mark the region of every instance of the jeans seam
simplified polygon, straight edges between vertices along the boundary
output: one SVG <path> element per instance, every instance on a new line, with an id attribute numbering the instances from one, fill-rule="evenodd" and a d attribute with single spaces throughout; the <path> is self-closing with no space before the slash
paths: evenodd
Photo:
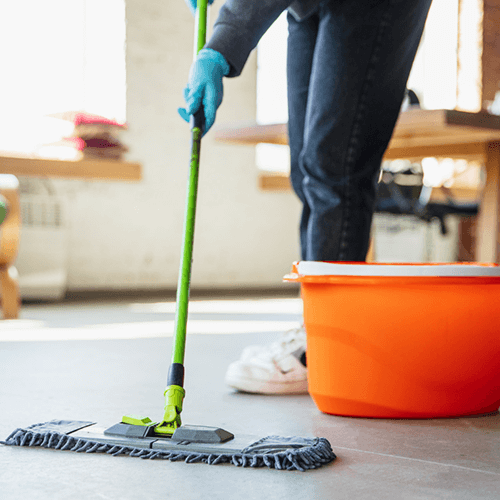
<path id="1" fill-rule="evenodd" d="M 375 65 L 380 59 L 379 54 L 382 41 L 386 31 L 386 28 L 390 26 L 390 18 L 392 14 L 392 8 L 394 0 L 389 1 L 389 7 L 382 17 L 364 80 L 361 93 L 353 122 L 352 129 L 347 148 L 344 171 L 345 175 L 344 204 L 342 218 L 342 223 L 339 246 L 339 253 L 338 260 L 345 260 L 345 252 L 348 247 L 348 237 L 351 229 L 350 225 L 351 207 L 351 194 L 352 190 L 351 179 L 352 164 L 354 163 L 354 156 L 359 142 L 360 128 L 360 124 L 364 114 L 367 109 L 366 97 L 371 86 L 374 80 L 373 75 Z"/>

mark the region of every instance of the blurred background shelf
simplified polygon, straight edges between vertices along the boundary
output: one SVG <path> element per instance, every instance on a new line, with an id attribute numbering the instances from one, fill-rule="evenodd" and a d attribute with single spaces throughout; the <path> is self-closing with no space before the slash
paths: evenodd
<path id="1" fill-rule="evenodd" d="M 91 160 L 85 159 L 74 161 L 61 160 L 41 158 L 26 158 L 0 155 L 0 174 L 12 174 L 18 176 L 45 177 L 78 179 L 95 180 L 107 180 L 140 181 L 142 176 L 140 163 L 134 162 L 128 162 L 113 160 L 93 159 Z"/>
<path id="2" fill-rule="evenodd" d="M 500 116 L 492 115 L 484 111 L 476 113 L 444 109 L 432 110 L 410 109 L 400 114 L 393 136 L 384 156 L 384 160 L 408 160 L 417 161 L 427 158 L 449 158 L 480 162 L 483 166 L 485 174 L 484 186 L 456 185 L 445 193 L 439 189 L 433 189 L 429 196 L 432 201 L 446 201 L 450 194 L 454 193 L 458 202 L 480 201 L 480 209 L 477 221 L 474 255 L 475 260 L 486 262 L 500 262 Z M 227 126 L 218 128 L 215 133 L 216 140 L 222 143 L 245 145 L 256 145 L 262 143 L 288 145 L 287 123 L 277 123 L 264 125 Z M 259 185 L 263 190 L 291 191 L 291 185 L 285 173 L 260 172 L 259 177 Z"/>

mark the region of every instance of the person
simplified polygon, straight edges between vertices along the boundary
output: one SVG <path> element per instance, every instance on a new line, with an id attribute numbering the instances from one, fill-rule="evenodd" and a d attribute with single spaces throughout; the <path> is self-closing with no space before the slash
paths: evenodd
<path id="1" fill-rule="evenodd" d="M 287 88 L 289 115 L 288 127 L 291 162 L 291 183 L 302 204 L 302 213 L 299 225 L 301 259 L 311 261 L 365 261 L 369 245 L 370 231 L 382 158 L 391 137 L 405 93 L 406 85 L 432 0 L 252 0 L 227 0 L 221 8 L 210 38 L 191 67 L 184 95 L 185 107 L 178 110 L 186 121 L 203 105 L 206 119 L 205 133 L 211 128 L 223 97 L 223 77 L 238 77 L 249 55 L 265 32 L 284 10 L 288 9 Z M 246 348 L 239 359 L 229 366 L 226 375 L 227 384 L 241 391 L 270 394 L 307 393 L 306 338 L 304 327 L 300 326 L 269 346 L 251 346 Z M 197 0 L 185 0 L 194 12 Z"/>

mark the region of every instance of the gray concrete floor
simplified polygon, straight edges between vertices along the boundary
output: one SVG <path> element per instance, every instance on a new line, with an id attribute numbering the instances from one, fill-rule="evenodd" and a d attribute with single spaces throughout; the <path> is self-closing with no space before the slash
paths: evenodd
<path id="1" fill-rule="evenodd" d="M 235 433 L 322 436 L 328 438 L 339 458 L 331 465 L 306 473 L 142 460 L 135 458 L 0 446 L 0 498 L 4 500 L 29 498 L 33 499 L 262 499 L 500 499 L 500 415 L 454 419 L 426 420 L 385 420 L 345 418 L 321 414 L 308 395 L 268 397 L 236 393 L 225 387 L 223 380 L 226 367 L 247 344 L 267 342 L 300 319 L 300 301 L 290 298 L 270 298 L 238 300 L 205 299 L 191 303 L 191 326 L 186 355 L 186 397 L 183 415 L 185 423 L 221 426 Z M 90 420 L 105 424 L 117 422 L 124 413 L 139 413 L 158 418 L 162 416 L 165 376 L 170 356 L 174 304 L 153 299 L 129 301 L 96 301 L 24 305 L 21 320 L 0 322 L 0 438 L 4 439 L 15 428 L 56 418 Z"/>

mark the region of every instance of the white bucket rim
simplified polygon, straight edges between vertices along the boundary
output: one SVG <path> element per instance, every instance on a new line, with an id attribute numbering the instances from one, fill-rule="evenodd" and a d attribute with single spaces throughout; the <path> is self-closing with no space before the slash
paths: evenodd
<path id="1" fill-rule="evenodd" d="M 297 263 L 297 271 L 300 276 L 374 276 L 381 277 L 385 276 L 394 277 L 407 277 L 411 276 L 434 277 L 500 277 L 500 266 L 493 264 L 471 263 L 463 264 L 459 263 L 455 264 L 401 264 L 369 263 L 365 264 L 353 263 L 336 263 L 312 261 L 301 261 Z"/>

